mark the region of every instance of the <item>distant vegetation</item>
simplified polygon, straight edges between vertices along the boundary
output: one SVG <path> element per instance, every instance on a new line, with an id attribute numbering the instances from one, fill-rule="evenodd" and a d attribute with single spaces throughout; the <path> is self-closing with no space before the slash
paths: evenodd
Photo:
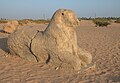
<path id="1" fill-rule="evenodd" d="M 44 24 L 49 23 L 49 20 L 40 19 L 36 20 L 30 19 L 23 19 L 21 20 L 16 20 L 18 21 L 20 25 L 22 25 L 26 24 L 31 23 Z M 2 18 L 0 19 L 0 23 L 6 23 L 10 20 L 8 19 L 6 19 Z"/>
<path id="2" fill-rule="evenodd" d="M 1 18 L 0 21 L 0 23 L 7 23 L 7 19 L 5 19 Z"/>
<path id="3" fill-rule="evenodd" d="M 84 17 L 80 18 L 77 19 L 81 20 L 92 20 L 96 25 L 97 26 L 103 26 L 101 27 L 106 26 L 110 25 L 111 22 L 120 23 L 120 17 L 100 17 L 96 18 L 88 17 L 90 18 Z M 23 20 L 18 20 L 19 24 L 22 25 L 30 23 L 42 24 L 46 24 L 49 23 L 50 20 L 38 19 L 37 20 L 31 19 L 21 19 Z M 6 23 L 10 20 L 9 19 L 1 18 L 0 21 L 0 23 Z"/>
<path id="4" fill-rule="evenodd" d="M 41 19 L 37 20 L 29 19 L 24 19 L 22 20 L 18 20 L 19 24 L 22 25 L 30 23 L 31 23 L 44 24 L 49 23 L 49 20 L 45 20 Z"/>
<path id="5" fill-rule="evenodd" d="M 120 18 L 116 20 L 115 23 L 120 23 Z"/>
<path id="6" fill-rule="evenodd" d="M 110 22 L 120 23 L 120 17 L 102 17 L 94 18 L 88 17 L 90 18 L 84 17 L 80 18 L 77 19 L 81 20 L 92 20 L 94 24 L 95 22 L 96 26 L 101 26 L 102 27 L 106 26 L 106 27 L 112 23 Z"/>
<path id="7" fill-rule="evenodd" d="M 115 20 L 120 19 L 120 17 L 97 17 L 97 18 L 109 20 Z M 96 18 L 88 17 L 82 17 L 77 19 L 82 20 L 92 20 Z"/>
<path id="8" fill-rule="evenodd" d="M 104 27 L 104 26 L 108 27 L 106 26 L 110 25 L 110 19 L 99 18 L 95 18 L 94 20 L 93 18 L 93 22 L 96 24 L 96 28 L 98 26 Z"/>

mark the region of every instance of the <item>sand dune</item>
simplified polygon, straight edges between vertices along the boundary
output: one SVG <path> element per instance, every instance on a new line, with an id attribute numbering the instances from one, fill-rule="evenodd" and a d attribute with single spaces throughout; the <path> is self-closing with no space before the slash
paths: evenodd
<path id="1" fill-rule="evenodd" d="M 120 24 L 118 24 L 112 23 L 110 26 L 106 27 L 94 27 L 94 23 L 93 25 L 91 21 L 82 21 L 80 26 L 76 29 L 78 38 L 78 43 L 80 47 L 88 51 L 92 54 L 93 58 L 93 62 L 96 64 L 96 68 L 80 71 L 69 73 L 66 72 L 53 69 L 51 68 L 50 70 L 48 67 L 38 63 L 33 63 L 25 61 L 18 57 L 8 54 L 7 41 L 7 37 L 10 35 L 2 32 L 2 28 L 3 24 L 0 24 L 0 83 L 43 83 L 51 83 L 49 82 L 57 83 L 61 82 L 66 83 L 108 83 L 119 83 L 120 81 Z M 35 28 L 40 30 L 44 30 L 46 26 L 47 25 L 29 25 L 27 26 L 22 26 L 24 27 L 28 27 Z"/>

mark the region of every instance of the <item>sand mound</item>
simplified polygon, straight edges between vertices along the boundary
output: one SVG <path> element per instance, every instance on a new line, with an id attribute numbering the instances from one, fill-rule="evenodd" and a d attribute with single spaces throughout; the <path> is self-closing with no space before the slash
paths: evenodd
<path id="1" fill-rule="evenodd" d="M 17 29 L 19 25 L 18 21 L 7 21 L 9 22 L 5 24 L 3 28 L 3 31 L 8 33 L 12 33 Z"/>

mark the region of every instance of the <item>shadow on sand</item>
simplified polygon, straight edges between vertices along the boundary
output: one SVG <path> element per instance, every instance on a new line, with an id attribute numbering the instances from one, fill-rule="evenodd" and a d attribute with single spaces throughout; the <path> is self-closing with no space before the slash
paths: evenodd
<path id="1" fill-rule="evenodd" d="M 6 52 L 10 52 L 9 51 L 7 44 L 7 38 L 0 38 L 0 49 L 1 49 Z"/>
<path id="2" fill-rule="evenodd" d="M 4 31 L 2 30 L 0 30 L 1 33 L 4 33 Z"/>
<path id="3" fill-rule="evenodd" d="M 5 33 L 10 34 L 4 31 L 4 30 L 0 30 L 1 33 Z"/>

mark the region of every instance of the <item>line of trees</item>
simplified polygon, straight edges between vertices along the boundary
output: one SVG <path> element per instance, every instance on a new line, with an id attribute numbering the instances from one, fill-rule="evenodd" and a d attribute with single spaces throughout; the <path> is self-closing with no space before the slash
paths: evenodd
<path id="1" fill-rule="evenodd" d="M 96 27 L 99 26 L 103 27 L 106 26 L 106 27 L 112 23 L 110 22 L 120 23 L 120 17 L 100 17 L 94 18 L 88 17 L 90 18 L 84 17 L 80 18 L 77 19 L 81 20 L 92 20 L 93 22 L 94 24 L 95 22 Z"/>
<path id="2" fill-rule="evenodd" d="M 114 20 L 119 20 L 120 18 L 120 17 L 95 17 L 97 18 L 89 17 L 82 17 L 77 19 L 82 20 L 92 20 L 98 18 L 96 19 L 101 19 Z"/>

